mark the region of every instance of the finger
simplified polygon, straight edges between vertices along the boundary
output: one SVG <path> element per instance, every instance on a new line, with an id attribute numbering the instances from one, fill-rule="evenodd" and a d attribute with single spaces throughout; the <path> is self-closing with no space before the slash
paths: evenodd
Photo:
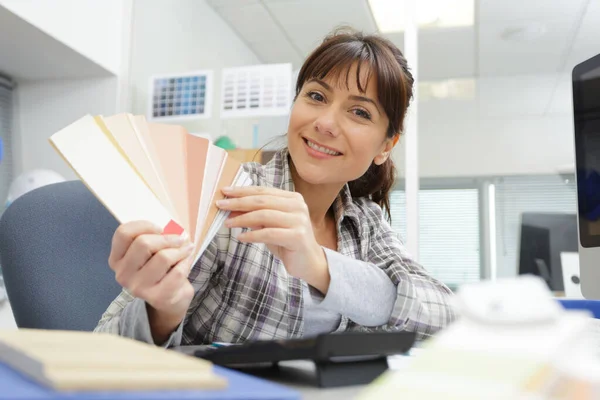
<path id="1" fill-rule="evenodd" d="M 121 225 L 116 229 L 112 239 L 111 250 L 109 257 L 109 263 L 112 264 L 123 258 L 129 247 L 136 237 L 143 234 L 158 234 L 162 232 L 163 229 L 148 221 L 133 221 Z"/>
<path id="2" fill-rule="evenodd" d="M 295 250 L 295 245 L 299 244 L 298 235 L 290 229 L 282 228 L 266 228 L 258 230 L 244 232 L 238 235 L 237 239 L 242 242 L 249 243 L 263 243 L 269 245 L 281 246 L 290 250 Z"/>
<path id="3" fill-rule="evenodd" d="M 244 212 L 232 211 L 230 212 L 229 213 L 228 218 L 234 218 L 245 214 Z"/>
<path id="4" fill-rule="evenodd" d="M 135 275 L 132 281 L 132 287 L 147 288 L 154 286 L 162 280 L 168 273 L 170 269 L 183 260 L 187 259 L 190 255 L 194 247 L 193 245 L 179 247 L 177 248 L 170 248 L 164 249 L 156 253 Z"/>
<path id="5" fill-rule="evenodd" d="M 135 270 L 139 269 L 153 257 L 155 253 L 168 248 L 178 248 L 182 246 L 185 240 L 184 238 L 178 235 L 146 234 L 144 234 L 137 237 L 131 244 L 122 259 L 124 264 Z"/>
<path id="6" fill-rule="evenodd" d="M 299 209 L 304 206 L 304 202 L 299 202 L 289 197 L 284 197 L 272 195 L 256 195 L 252 196 L 235 198 L 230 198 L 217 201 L 217 205 L 220 209 L 225 210 L 242 212 L 246 212 L 264 209 L 269 209 L 292 212 Z"/>
<path id="7" fill-rule="evenodd" d="M 175 304 L 180 299 L 182 294 L 179 290 L 183 287 L 189 273 L 191 260 L 189 257 L 180 261 L 172 268 L 168 272 L 159 283 L 148 290 L 148 296 L 155 298 L 163 298 L 164 300 L 165 306 L 169 304 Z"/>
<path id="8" fill-rule="evenodd" d="M 280 189 L 262 186 L 242 186 L 238 187 L 227 187 L 222 189 L 223 194 L 224 194 L 228 197 L 240 197 L 260 195 L 271 195 L 281 197 L 287 197 L 291 198 L 298 195 L 297 193 Z"/>
<path id="9" fill-rule="evenodd" d="M 288 228 L 296 226 L 300 223 L 297 216 L 291 213 L 274 210 L 259 210 L 257 211 L 248 212 L 236 217 L 227 219 L 224 224 L 230 228 L 255 228 L 259 227 L 272 228 Z"/>
<path id="10" fill-rule="evenodd" d="M 156 247 L 156 251 L 149 251 L 143 248 L 139 250 L 132 248 L 139 238 L 139 241 L 146 240 L 143 236 L 152 236 L 150 235 L 143 235 L 136 239 L 124 257 L 116 263 L 116 268 L 114 268 L 117 282 L 122 286 L 130 289 L 139 271 L 145 264 L 151 260 L 155 253 L 165 249 L 174 248 L 171 246 L 166 246 L 162 248 Z"/>

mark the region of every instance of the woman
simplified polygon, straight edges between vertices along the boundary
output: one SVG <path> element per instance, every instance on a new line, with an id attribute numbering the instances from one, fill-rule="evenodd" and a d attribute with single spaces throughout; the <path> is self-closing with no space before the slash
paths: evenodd
<path id="1" fill-rule="evenodd" d="M 123 224 L 115 232 L 109 262 L 124 290 L 103 315 L 96 329 L 166 346 L 298 337 L 349 330 L 411 330 L 423 338 L 446 326 L 454 317 L 449 301 L 451 291 L 410 258 L 384 217 L 383 209 L 389 215 L 389 196 L 395 177 L 391 152 L 399 137 L 412 93 L 413 80 L 401 51 L 385 39 L 353 32 L 338 32 L 327 38 L 308 58 L 299 72 L 287 135 L 288 145 L 265 166 L 255 163 L 244 164 L 255 186 L 223 190 L 228 199 L 217 204 L 221 209 L 231 211 L 230 217 L 197 263 L 190 269 L 190 247 L 177 237 L 161 236 L 160 230 L 143 221 Z"/>

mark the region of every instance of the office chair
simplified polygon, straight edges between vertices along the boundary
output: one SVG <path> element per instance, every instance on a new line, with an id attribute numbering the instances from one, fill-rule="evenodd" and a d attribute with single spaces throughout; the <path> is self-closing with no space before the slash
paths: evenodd
<path id="1" fill-rule="evenodd" d="M 0 219 L 0 266 L 3 272 L 7 294 L 18 328 L 58 329 L 92 331 L 103 313 L 114 298 L 120 293 L 121 289 L 108 265 L 108 258 L 112 237 L 119 223 L 80 181 L 67 181 L 41 187 L 24 194 L 8 207 Z"/>

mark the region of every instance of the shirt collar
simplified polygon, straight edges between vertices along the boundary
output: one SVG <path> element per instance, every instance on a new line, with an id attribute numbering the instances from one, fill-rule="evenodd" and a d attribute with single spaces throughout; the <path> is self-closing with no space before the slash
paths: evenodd
<path id="1" fill-rule="evenodd" d="M 288 191 L 295 191 L 295 189 L 292 177 L 289 159 L 289 152 L 287 146 L 275 153 L 269 162 L 265 166 L 265 177 L 267 181 L 271 183 L 273 187 Z M 360 226 L 359 221 L 359 212 L 358 207 L 354 202 L 348 184 L 345 184 L 334 201 L 333 208 L 336 223 L 339 227 L 345 218 L 349 218 L 354 223 L 357 228 Z"/>

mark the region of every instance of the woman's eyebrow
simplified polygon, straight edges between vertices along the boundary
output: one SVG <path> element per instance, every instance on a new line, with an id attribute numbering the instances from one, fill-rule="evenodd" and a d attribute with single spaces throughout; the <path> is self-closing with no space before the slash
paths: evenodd
<path id="1" fill-rule="evenodd" d="M 319 84 L 325 88 L 326 90 L 331 91 L 332 91 L 332 87 L 328 84 L 325 82 L 321 80 L 316 78 L 313 78 L 308 81 L 310 82 L 315 82 Z"/>
<path id="2" fill-rule="evenodd" d="M 351 95 L 348 97 L 350 100 L 366 102 L 373 104 L 379 113 L 380 113 L 379 107 L 378 106 L 376 102 L 372 99 L 364 96 Z"/>
<path id="3" fill-rule="evenodd" d="M 366 102 L 370 103 L 374 105 L 378 113 L 381 114 L 381 111 L 378 106 L 376 102 L 372 99 L 368 97 L 355 95 L 351 95 L 347 98 L 350 100 Z M 329 91 L 333 91 L 332 87 L 330 85 L 323 81 L 317 78 L 313 78 L 308 81 L 309 82 L 313 82 L 317 83 L 322 86 L 327 90 Z"/>

